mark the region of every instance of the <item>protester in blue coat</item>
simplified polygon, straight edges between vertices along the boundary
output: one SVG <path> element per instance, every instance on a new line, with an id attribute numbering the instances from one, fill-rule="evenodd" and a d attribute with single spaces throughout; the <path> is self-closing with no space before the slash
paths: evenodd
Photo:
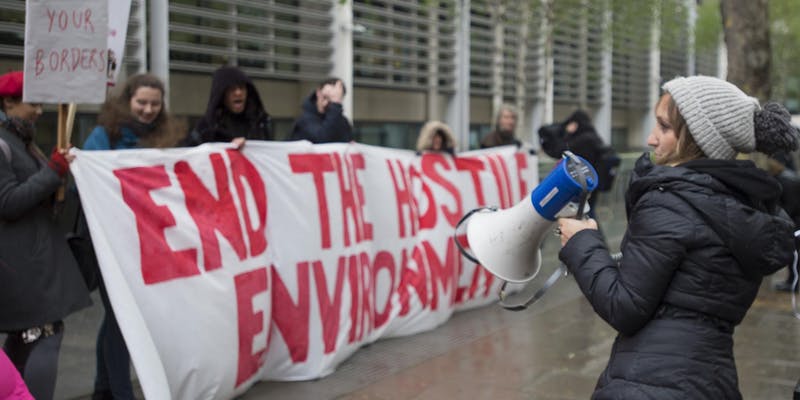
<path id="1" fill-rule="evenodd" d="M 622 257 L 618 264 L 611 256 L 593 220 L 558 219 L 563 247 L 559 255 L 598 314 L 618 332 L 608 363 L 596 386 L 592 399 L 741 399 L 733 353 L 733 332 L 752 304 L 764 278 L 790 263 L 794 257 L 793 223 L 780 207 L 781 186 L 774 178 L 748 160 L 736 160 L 737 153 L 793 151 L 798 145 L 798 132 L 792 127 L 788 111 L 774 102 L 763 106 L 733 85 L 717 78 L 699 76 L 673 79 L 662 86 L 665 92 L 655 108 L 656 123 L 647 141 L 654 150 L 637 160 L 626 196 L 628 227 L 621 245 Z"/>
<path id="2" fill-rule="evenodd" d="M 122 93 L 106 101 L 98 118 L 98 125 L 90 134 L 83 146 L 83 150 L 114 150 L 140 148 L 161 148 L 175 146 L 185 131 L 184 127 L 169 117 L 164 104 L 165 91 L 163 82 L 152 74 L 138 74 L 129 78 L 122 89 Z M 109 300 L 105 285 L 101 279 L 99 288 L 105 311 L 105 315 L 98 333 L 96 346 L 97 368 L 92 400 L 134 399 L 133 391 L 130 379 L 130 356 Z"/>

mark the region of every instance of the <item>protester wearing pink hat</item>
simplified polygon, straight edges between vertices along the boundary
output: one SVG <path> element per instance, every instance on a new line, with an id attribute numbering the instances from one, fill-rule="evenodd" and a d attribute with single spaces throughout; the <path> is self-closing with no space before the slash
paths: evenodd
<path id="1" fill-rule="evenodd" d="M 21 97 L 23 92 L 23 73 L 20 71 L 13 71 L 1 76 L 0 77 L 0 97 Z"/>
<path id="2" fill-rule="evenodd" d="M 54 196 L 69 168 L 69 163 L 74 157 L 63 150 L 55 149 L 48 159 L 36 144 L 34 123 L 42 113 L 42 105 L 22 101 L 23 77 L 22 72 L 11 72 L 0 76 L 0 110 L 4 115 L 0 122 L 0 332 L 7 333 L 3 350 L 22 377 L 31 393 L 38 400 L 47 400 L 53 397 L 57 375 L 58 355 L 64 328 L 63 319 L 68 315 L 91 304 L 87 288 L 65 239 L 64 233 L 55 221 L 56 206 Z M 11 376 L 3 371 L 2 376 Z"/>

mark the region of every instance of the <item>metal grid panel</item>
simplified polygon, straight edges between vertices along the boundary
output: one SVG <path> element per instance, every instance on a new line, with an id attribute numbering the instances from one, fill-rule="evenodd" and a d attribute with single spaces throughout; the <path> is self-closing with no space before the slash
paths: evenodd
<path id="1" fill-rule="evenodd" d="M 604 46 L 604 36 L 603 27 L 606 10 L 600 6 L 595 2 L 589 2 L 587 18 L 587 49 L 586 82 L 587 89 L 585 102 L 589 105 L 599 105 L 602 101 L 602 69 Z"/>
<path id="2" fill-rule="evenodd" d="M 411 89 L 425 89 L 432 85 L 429 68 L 435 69 L 435 84 L 446 90 L 452 90 L 454 83 L 454 24 L 452 11 L 438 2 L 423 2 L 395 0 L 374 1 L 362 0 L 353 0 L 353 13 L 354 23 L 365 28 L 362 32 L 354 32 L 354 82 L 362 86 L 381 86 Z"/>
<path id="3" fill-rule="evenodd" d="M 537 7 L 533 9 L 528 30 L 529 35 L 527 39 L 527 51 L 525 59 L 525 73 L 527 79 L 525 83 L 526 98 L 533 100 L 542 100 L 543 88 L 543 81 L 541 65 L 541 60 L 544 55 L 543 41 L 541 28 L 544 17 L 542 13 L 542 9 Z"/>
<path id="4" fill-rule="evenodd" d="M 145 0 L 132 0 L 126 37 L 125 50 L 123 61 L 124 66 L 129 74 L 135 73 L 141 70 L 147 70 L 146 54 L 147 52 L 147 43 L 139 38 L 147 38 L 146 12 L 144 14 Z M 141 16 L 145 16 L 144 20 Z"/>
<path id="5" fill-rule="evenodd" d="M 210 72 L 224 64 L 236 64 L 253 76 L 275 78 L 316 80 L 329 73 L 331 49 L 327 44 L 331 36 L 329 29 L 331 18 L 329 14 L 330 2 L 322 0 L 173 0 L 169 4 L 170 20 L 170 68 L 174 70 Z"/>
<path id="6" fill-rule="evenodd" d="M 698 51 L 695 55 L 695 72 L 700 75 L 717 76 L 719 67 L 718 60 L 719 62 L 719 53 L 718 49 L 714 48 L 709 50 Z"/>
<path id="7" fill-rule="evenodd" d="M 490 12 L 486 1 L 475 0 L 471 2 L 470 17 L 470 90 L 471 95 L 487 96 L 491 96 L 492 80 L 492 57 L 494 45 L 494 40 L 493 27 Z"/>
<path id="8" fill-rule="evenodd" d="M 661 54 L 660 62 L 661 80 L 666 81 L 678 76 L 685 76 L 688 72 L 688 55 L 687 50 L 689 45 L 688 34 L 688 11 L 683 1 L 679 0 L 665 0 L 662 2 L 661 17 L 660 52 Z"/>
<path id="9" fill-rule="evenodd" d="M 529 100 L 535 100 L 539 98 L 541 93 L 539 60 L 541 49 L 540 35 L 541 17 L 538 9 L 534 10 L 527 21 L 523 20 L 524 16 L 523 4 L 515 3 L 509 5 L 508 17 L 505 22 L 504 33 L 503 92 L 504 100 L 513 103 L 518 85 L 524 85 L 524 99 Z M 525 46 L 525 60 L 523 60 L 523 74 L 522 81 L 518 80 L 517 71 L 517 65 L 520 61 L 519 46 Z M 527 23 L 527 37 L 523 36 L 523 23 Z"/>
<path id="10" fill-rule="evenodd" d="M 520 25 L 514 24 L 509 24 L 504 27 L 504 35 L 502 75 L 503 89 L 502 87 L 504 101 L 513 102 L 516 87 L 519 83 L 517 80 L 517 63 L 519 56 L 518 48 L 520 41 L 524 39 L 520 37 L 521 33 Z M 527 77 L 523 77 L 523 82 L 527 81 Z"/>
<path id="11" fill-rule="evenodd" d="M 22 58 L 24 53 L 25 0 L 4 0 L 0 2 L 0 21 L 3 21 L 0 25 L 0 56 L 6 56 L 14 58 Z"/>
<path id="12" fill-rule="evenodd" d="M 597 3 L 574 1 L 555 2 L 554 15 L 553 44 L 554 70 L 554 101 L 563 103 L 578 104 L 595 104 L 601 101 L 601 80 L 603 43 L 601 30 L 604 11 Z"/>
<path id="13" fill-rule="evenodd" d="M 612 103 L 614 107 L 637 109 L 643 109 L 648 107 L 649 87 L 649 47 L 652 36 L 652 25 L 653 15 L 650 10 L 635 9 L 629 6 L 629 0 L 613 0 L 612 5 L 612 33 L 613 37 L 612 64 Z"/>

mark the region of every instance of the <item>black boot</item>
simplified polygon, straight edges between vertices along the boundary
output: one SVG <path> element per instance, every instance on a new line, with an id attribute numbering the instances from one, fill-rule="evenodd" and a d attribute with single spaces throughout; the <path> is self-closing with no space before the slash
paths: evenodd
<path id="1" fill-rule="evenodd" d="M 92 395 L 91 400 L 112 400 L 114 399 L 111 391 L 109 390 L 95 390 Z"/>

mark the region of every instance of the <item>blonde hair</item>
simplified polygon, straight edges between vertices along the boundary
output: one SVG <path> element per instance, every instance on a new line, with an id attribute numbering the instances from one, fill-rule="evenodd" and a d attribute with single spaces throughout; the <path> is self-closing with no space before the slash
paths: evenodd
<path id="1" fill-rule="evenodd" d="M 688 125 L 685 119 L 681 114 L 673 98 L 666 92 L 657 103 L 656 108 L 660 105 L 662 101 L 666 101 L 668 118 L 675 134 L 677 140 L 675 152 L 665 163 L 676 165 L 688 161 L 701 158 L 708 158 L 696 142 L 689 130 Z"/>
<path id="2" fill-rule="evenodd" d="M 500 119 L 504 112 L 509 112 L 514 115 L 515 120 L 517 120 L 519 116 L 519 113 L 517 109 L 514 105 L 507 103 L 503 103 L 498 109 L 497 113 L 494 119 L 493 130 L 498 132 L 499 128 L 499 123 Z M 518 123 L 519 121 L 515 121 Z"/>

